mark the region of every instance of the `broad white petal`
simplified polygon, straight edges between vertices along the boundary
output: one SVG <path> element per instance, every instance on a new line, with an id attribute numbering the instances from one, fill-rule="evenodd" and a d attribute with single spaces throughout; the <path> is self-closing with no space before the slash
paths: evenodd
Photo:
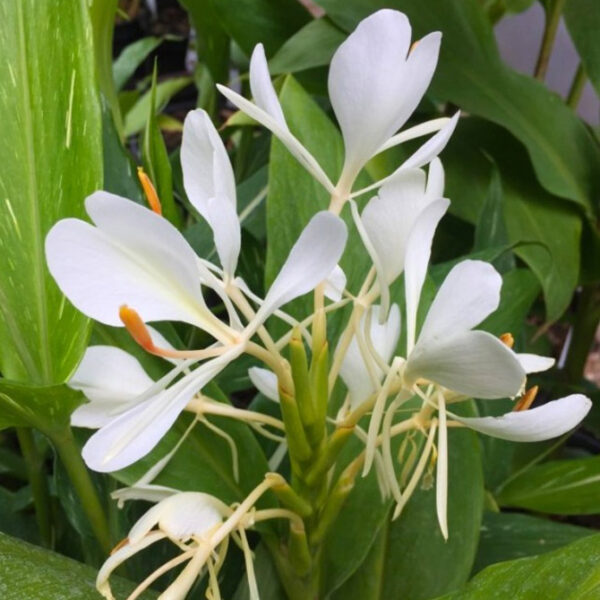
<path id="1" fill-rule="evenodd" d="M 356 408 L 377 390 L 367 368 L 357 340 L 354 336 L 344 357 L 340 371 L 340 376 L 344 382 L 350 395 L 351 408 Z M 381 307 L 373 305 L 370 320 L 370 336 L 373 347 L 382 360 L 386 363 L 390 361 L 398 342 L 400 331 L 400 313 L 398 305 L 393 304 L 390 309 L 387 321 L 382 324 L 379 323 L 379 319 Z M 374 367 L 380 381 L 383 373 L 380 367 Z M 365 323 L 365 316 L 363 316 L 360 326 L 364 331 Z"/>
<path id="2" fill-rule="evenodd" d="M 517 353 L 516 356 L 526 373 L 536 373 L 545 371 L 553 367 L 556 362 L 554 358 L 525 353 Z"/>
<path id="3" fill-rule="evenodd" d="M 425 195 L 426 180 L 424 170 L 408 170 L 394 181 L 382 186 L 377 195 L 368 202 L 361 216 L 366 231 L 383 267 L 386 284 L 391 284 L 403 271 L 406 246 L 409 234 L 418 216 L 431 200 Z"/>
<path id="4" fill-rule="evenodd" d="M 258 367 L 252 367 L 248 369 L 248 374 L 251 381 L 254 386 L 259 392 L 272 401 L 279 402 L 278 382 L 277 377 L 273 372 L 267 369 Z"/>
<path id="5" fill-rule="evenodd" d="M 476 398 L 490 399 L 516 396 L 521 390 L 525 382 L 525 373 L 514 353 L 497 338 L 489 333 L 481 331 L 465 331 L 444 339 L 431 339 L 426 343 L 418 342 L 408 359 L 404 373 L 407 383 L 411 384 L 420 378 L 434 382 L 455 392 Z"/>
<path id="6" fill-rule="evenodd" d="M 121 469 L 135 462 L 150 452 L 170 428 L 189 401 L 199 391 L 233 360 L 240 354 L 242 346 L 233 348 L 224 354 L 203 364 L 190 374 L 185 376 L 169 388 L 138 404 L 100 429 L 88 440 L 82 451 L 83 458 L 91 469 L 101 472 L 109 472 Z"/>
<path id="7" fill-rule="evenodd" d="M 531 442 L 547 440 L 561 435 L 568 432 L 580 423 L 591 409 L 592 403 L 588 398 L 580 394 L 575 394 L 549 402 L 543 405 L 529 410 L 510 412 L 498 417 L 491 417 L 469 418 L 454 416 L 455 419 L 463 423 L 468 427 L 486 435 L 502 439 L 518 442 Z"/>
<path id="8" fill-rule="evenodd" d="M 276 310 L 288 302 L 311 291 L 320 283 L 327 279 L 342 256 L 347 238 L 347 229 L 345 223 L 338 217 L 327 211 L 323 211 L 316 214 L 304 229 L 292 248 L 288 257 L 268 292 L 256 318 L 256 322 L 261 322 Z"/>
<path id="9" fill-rule="evenodd" d="M 406 244 L 405 267 L 405 283 L 407 334 L 407 354 L 412 351 L 416 334 L 416 321 L 421 292 L 425 279 L 431 252 L 433 237 L 438 224 L 446 212 L 450 204 L 447 199 L 440 199 L 434 201 L 418 215 L 410 232 Z"/>
<path id="10" fill-rule="evenodd" d="M 331 193 L 334 193 L 334 186 L 316 160 L 310 153 L 289 130 L 287 127 L 283 127 L 278 121 L 264 110 L 227 87 L 217 84 L 218 89 L 229 101 L 255 120 L 268 129 L 285 145 L 288 150 L 313 177 Z"/>
<path id="11" fill-rule="evenodd" d="M 337 302 L 341 300 L 344 291 L 346 287 L 347 281 L 346 275 L 339 265 L 336 265 L 326 281 L 324 292 L 325 296 L 333 302 Z"/>
<path id="12" fill-rule="evenodd" d="M 250 60 L 250 87 L 253 98 L 256 105 L 267 113 L 283 128 L 288 129 L 287 124 L 280 104 L 272 84 L 263 45 L 259 43 L 255 47 Z"/>
<path id="13" fill-rule="evenodd" d="M 240 249 L 241 238 L 240 225 L 236 210 L 236 191 L 234 175 L 228 155 L 220 137 L 208 115 L 202 109 L 188 112 L 184 125 L 181 155 L 184 185 L 189 200 L 207 222 L 213 231 L 217 252 L 224 270 L 230 275 L 234 273 Z"/>
<path id="14" fill-rule="evenodd" d="M 182 492 L 163 499 L 144 514 L 132 528 L 128 534 L 128 538 L 131 544 L 138 544 L 155 526 L 173 539 L 185 541 L 192 536 L 201 537 L 214 527 L 222 523 L 224 517 L 229 511 L 226 505 L 212 495 L 199 492 Z"/>
<path id="15" fill-rule="evenodd" d="M 330 66 L 328 85 L 331 102 L 343 134 L 346 152 L 345 172 L 356 173 L 405 122 L 418 105 L 428 86 L 436 66 L 441 35 L 437 33 L 430 34 L 421 40 L 409 55 L 411 32 L 410 25 L 405 15 L 397 11 L 385 9 L 377 12 L 362 21 L 335 53 Z"/>
<path id="16" fill-rule="evenodd" d="M 436 340 L 442 342 L 457 333 L 472 329 L 497 309 L 499 304 L 502 279 L 491 264 L 477 260 L 465 260 L 453 267 L 440 287 L 428 313 L 419 336 L 418 344 Z"/>
<path id="17" fill-rule="evenodd" d="M 207 310 L 201 292 L 195 253 L 180 233 L 165 219 L 136 203 L 105 192 L 97 192 L 87 198 L 86 205 L 89 214 L 97 227 L 76 219 L 61 220 L 51 229 L 46 238 L 46 256 L 50 271 L 62 291 L 77 309 L 92 318 L 108 325 L 122 326 L 119 316 L 119 309 L 124 303 L 135 309 L 144 321 L 177 320 L 191 323 L 203 328 L 211 327 L 207 320 Z"/>

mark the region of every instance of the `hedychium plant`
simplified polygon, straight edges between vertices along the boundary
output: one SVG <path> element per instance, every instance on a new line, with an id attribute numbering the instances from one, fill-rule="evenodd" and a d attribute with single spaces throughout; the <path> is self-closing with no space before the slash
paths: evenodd
<path id="1" fill-rule="evenodd" d="M 135 485 L 114 493 L 119 502 L 138 499 L 156 503 L 137 523 L 100 570 L 96 585 L 105 598 L 113 598 L 108 577 L 122 562 L 160 540 L 171 540 L 179 553 L 148 576 L 128 598 L 135 599 L 165 572 L 182 567 L 160 598 L 185 598 L 199 576 L 206 575 L 207 598 L 219 599 L 219 573 L 232 542 L 243 551 L 251 599 L 259 597 L 248 530 L 258 530 L 269 549 L 288 597 L 296 599 L 319 598 L 321 548 L 357 479 L 375 469 L 382 499 L 393 498 L 392 519 L 401 518 L 403 508 L 424 480 L 435 480 L 437 520 L 444 538 L 452 535 L 447 522 L 448 468 L 448 428 L 466 428 L 501 439 L 528 442 L 550 439 L 573 429 L 589 411 L 591 401 L 578 393 L 531 409 L 537 388 L 527 389 L 527 374 L 551 368 L 553 359 L 513 352 L 510 333 L 499 338 L 475 328 L 499 306 L 502 279 L 492 265 L 479 260 L 466 260 L 453 266 L 427 309 L 423 293 L 435 229 L 449 207 L 440 155 L 459 117 L 437 119 L 399 132 L 426 92 L 436 66 L 441 36 L 434 32 L 411 45 L 411 28 L 404 14 L 383 9 L 363 21 L 334 54 L 329 73 L 329 97 L 343 135 L 346 160 L 335 184 L 289 129 L 270 78 L 262 45 L 255 48 L 249 69 L 253 102 L 220 85 L 227 99 L 274 134 L 330 195 L 329 208 L 312 215 L 263 299 L 251 291 L 236 272 L 241 243 L 234 176 L 225 147 L 206 112 L 195 110 L 185 119 L 181 157 L 185 190 L 191 203 L 211 228 L 220 265 L 198 257 L 178 230 L 161 216 L 160 203 L 148 180 L 144 179 L 151 209 L 100 190 L 86 199 L 86 208 L 92 224 L 72 218 L 57 222 L 46 238 L 46 256 L 51 273 L 66 297 L 89 318 L 108 325 L 125 327 L 142 349 L 173 364 L 158 382 L 150 378 L 135 357 L 113 346 L 90 346 L 70 383 L 90 400 L 72 414 L 73 425 L 97 430 L 86 443 L 82 454 L 90 469 L 107 473 L 127 467 L 150 453 L 184 410 L 215 432 L 229 442 L 235 473 L 244 468 L 232 438 L 208 419 L 217 416 L 244 422 L 257 433 L 280 442 L 262 482 L 238 504 L 232 506 L 202 490 L 176 490 L 152 483 L 181 444 L 157 462 Z M 279 404 L 281 418 L 226 404 L 205 393 L 206 385 L 244 354 L 261 363 L 248 372 L 256 389 Z M 393 174 L 363 189 L 355 189 L 356 178 L 370 158 L 395 145 L 433 133 Z M 348 210 L 373 265 L 358 289 L 349 289 L 339 263 L 346 245 L 347 227 L 339 214 Z M 177 349 L 147 323 L 178 320 L 206 332 L 214 342 L 199 349 Z M 514 410 L 500 417 L 463 417 L 455 407 L 471 399 L 514 398 Z M 285 304 L 308 293 L 314 296 L 313 311 L 298 319 L 285 312 Z M 209 289 L 224 305 L 226 319 L 218 317 L 204 298 Z M 335 313 L 344 316 L 342 331 L 334 340 L 326 324 Z M 354 436 L 361 448 L 342 466 L 340 455 Z M 268 323 L 277 318 L 289 326 L 284 336 L 273 337 Z M 333 393 L 343 388 L 345 399 L 341 405 L 333 403 Z M 391 294 L 390 288 L 403 277 L 403 294 Z M 261 503 L 267 493 L 274 498 L 267 506 Z"/>

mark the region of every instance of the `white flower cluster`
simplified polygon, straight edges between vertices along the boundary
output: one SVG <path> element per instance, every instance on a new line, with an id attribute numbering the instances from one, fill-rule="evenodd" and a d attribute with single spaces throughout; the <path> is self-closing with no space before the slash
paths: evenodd
<path id="1" fill-rule="evenodd" d="M 351 304 L 350 316 L 334 350 L 328 372 L 330 392 L 340 378 L 347 390 L 347 400 L 330 427 L 352 429 L 366 445 L 359 459 L 365 473 L 375 464 L 383 492 L 394 495 L 397 516 L 435 455 L 438 520 L 447 538 L 447 428 L 465 427 L 507 440 L 536 441 L 558 436 L 576 426 L 590 410 L 590 400 L 577 394 L 527 410 L 533 394 L 527 393 L 519 409 L 500 417 L 464 418 L 450 409 L 456 403 L 470 398 L 489 399 L 523 396 L 527 374 L 552 367 L 552 359 L 515 353 L 506 342 L 475 328 L 499 306 L 502 279 L 491 265 L 474 259 L 458 263 L 446 276 L 419 329 L 417 320 L 435 229 L 450 205 L 444 194 L 444 170 L 438 157 L 454 130 L 458 116 L 431 121 L 399 132 L 423 97 L 436 68 L 441 36 L 434 32 L 411 46 L 411 25 L 402 13 L 383 9 L 363 21 L 334 54 L 329 73 L 329 97 L 344 138 L 345 162 L 335 185 L 315 159 L 290 130 L 271 81 L 262 45 L 256 47 L 249 66 L 253 103 L 226 87 L 218 88 L 227 99 L 274 134 L 332 197 L 329 208 L 312 216 L 264 298 L 257 297 L 235 273 L 241 246 L 241 227 L 236 208 L 236 185 L 227 152 L 207 113 L 196 109 L 185 119 L 181 157 L 185 189 L 190 202 L 211 227 L 220 265 L 198 257 L 179 231 L 157 213 L 109 193 L 98 191 L 85 200 L 91 223 L 69 218 L 56 224 L 46 238 L 46 253 L 50 271 L 66 297 L 88 317 L 111 326 L 124 326 L 147 351 L 174 363 L 170 372 L 157 382 L 149 378 L 136 358 L 113 346 L 91 346 L 70 383 L 90 400 L 74 412 L 72 424 L 97 429 L 82 451 L 89 468 L 106 473 L 127 467 L 150 452 L 185 409 L 216 430 L 204 416 L 213 414 L 243 420 L 263 433 L 294 443 L 290 422 L 225 405 L 201 394 L 204 387 L 244 352 L 265 363 L 249 372 L 258 390 L 277 401 L 295 388 L 283 351 L 292 334 L 274 341 L 263 324 L 274 315 L 294 325 L 311 344 L 309 326 L 330 312 Z M 230 537 L 244 550 L 252 581 L 251 557 L 244 531 L 260 518 L 287 518 L 300 531 L 303 520 L 288 510 L 253 512 L 256 500 L 282 478 L 272 473 L 237 509 L 201 492 L 179 492 L 155 486 L 150 482 L 170 457 L 166 457 L 132 489 L 121 492 L 121 498 L 144 498 L 159 502 L 133 527 L 125 544 L 103 565 L 97 585 L 106 598 L 112 598 L 107 576 L 121 561 L 160 539 L 171 539 L 182 553 L 149 577 L 130 598 L 134 598 L 166 570 L 188 562 L 163 598 L 183 598 L 203 568 L 207 570 L 213 597 L 218 597 L 217 575 Z M 348 230 L 338 215 L 347 204 L 373 266 L 359 291 L 348 290 L 340 266 Z M 357 177 L 370 158 L 395 145 L 429 134 L 434 134 L 389 176 L 363 189 L 352 189 Z M 199 350 L 176 350 L 147 322 L 180 321 L 204 330 L 215 342 Z M 420 457 L 398 478 L 390 440 L 410 431 L 423 438 Z M 300 324 L 280 309 L 290 301 L 314 290 L 316 310 Z M 225 305 L 227 320 L 216 318 L 204 300 L 203 287 L 216 293 Z M 394 302 L 388 289 L 403 274 L 405 297 Z M 360 210 L 354 199 L 373 190 L 377 192 Z M 405 314 L 404 341 L 400 348 L 401 314 Z M 404 405 L 417 406 L 407 418 Z M 256 583 L 251 581 L 252 598 L 257 598 Z"/>

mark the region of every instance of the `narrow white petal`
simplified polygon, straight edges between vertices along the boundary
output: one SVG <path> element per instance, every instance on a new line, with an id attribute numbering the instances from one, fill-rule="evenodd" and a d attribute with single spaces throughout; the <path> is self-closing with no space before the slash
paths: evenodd
<path id="1" fill-rule="evenodd" d="M 488 263 L 477 260 L 465 260 L 454 266 L 440 287 L 430 308 L 419 336 L 419 343 L 425 343 L 431 340 L 438 340 L 442 342 L 455 334 L 471 329 L 481 323 L 485 318 L 496 310 L 499 304 L 502 279 L 493 266 Z"/>
<path id="2" fill-rule="evenodd" d="M 326 281 L 324 292 L 325 296 L 333 302 L 337 302 L 341 300 L 344 291 L 346 287 L 347 281 L 346 275 L 339 265 L 336 265 Z"/>
<path id="3" fill-rule="evenodd" d="M 487 435 L 502 439 L 519 442 L 530 442 L 541 441 L 557 437 L 569 431 L 578 425 L 585 417 L 591 408 L 592 402 L 586 397 L 580 394 L 575 394 L 549 402 L 543 405 L 529 410 L 510 412 L 498 417 L 491 417 L 469 418 L 456 416 L 452 417 L 470 428 Z"/>
<path id="4" fill-rule="evenodd" d="M 410 25 L 405 15 L 397 11 L 384 9 L 377 12 L 362 21 L 355 30 L 337 50 L 331 62 L 328 85 L 331 102 L 343 134 L 346 151 L 345 171 L 356 173 L 405 122 L 417 106 L 428 86 L 436 66 L 441 34 L 435 32 L 423 38 L 409 55 L 411 32 Z"/>
<path id="5" fill-rule="evenodd" d="M 132 464 L 150 452 L 170 428 L 189 401 L 199 391 L 226 366 L 240 354 L 242 346 L 233 348 L 224 354 L 203 364 L 190 374 L 184 377 L 168 389 L 153 396 L 122 414 L 96 432 L 88 441 L 82 451 L 83 458 L 91 469 L 102 472 L 116 471 Z"/>
<path id="6" fill-rule="evenodd" d="M 445 179 L 445 174 L 441 160 L 436 156 L 429 165 L 426 192 L 427 196 L 432 200 L 436 200 L 442 198 L 444 195 Z"/>
<path id="7" fill-rule="evenodd" d="M 344 357 L 340 371 L 340 376 L 344 382 L 350 395 L 351 408 L 356 408 L 376 391 L 374 384 L 367 368 L 357 340 L 354 336 Z M 388 364 L 397 346 L 400 333 L 400 313 L 398 305 L 392 304 L 387 320 L 383 324 L 379 324 L 380 306 L 373 306 L 370 321 L 370 336 L 373 347 L 383 362 Z M 380 381 L 384 374 L 379 366 L 374 367 Z M 366 315 L 361 320 L 360 327 L 364 329 Z"/>
<path id="8" fill-rule="evenodd" d="M 440 131 L 450 120 L 447 116 L 429 120 L 404 130 L 392 137 L 379 148 L 377 152 L 378 153 L 411 140 Z"/>
<path id="9" fill-rule="evenodd" d="M 135 500 L 143 500 L 148 502 L 157 503 L 166 498 L 174 494 L 178 493 L 179 490 L 165 486 L 150 484 L 136 484 L 132 486 L 118 489 L 110 494 L 111 498 L 117 501 L 120 509 L 126 501 Z"/>
<path id="10" fill-rule="evenodd" d="M 439 199 L 428 205 L 416 219 L 406 242 L 405 269 L 405 284 L 407 332 L 407 354 L 411 352 L 416 334 L 416 321 L 421 292 L 426 276 L 427 267 L 430 257 L 433 238 L 437 225 L 448 209 L 450 202 L 446 199 Z"/>
<path id="11" fill-rule="evenodd" d="M 424 171 L 418 170 L 408 170 L 394 181 L 382 186 L 377 195 L 368 202 L 361 216 L 365 229 L 384 270 L 385 283 L 389 285 L 399 276 L 404 267 L 405 251 L 409 234 L 417 218 L 430 201 L 425 192 L 426 181 Z"/>
<path id="12" fill-rule="evenodd" d="M 250 87 L 253 98 L 256 105 L 267 113 L 283 128 L 288 129 L 287 124 L 280 104 L 272 84 L 265 55 L 263 44 L 257 44 L 251 56 L 250 67 Z"/>
<path id="13" fill-rule="evenodd" d="M 516 356 L 526 373 L 536 373 L 545 371 L 553 367 L 556 362 L 554 358 L 525 353 L 518 353 Z"/>
<path id="14" fill-rule="evenodd" d="M 207 222 L 213 231 L 217 252 L 224 270 L 230 275 L 234 273 L 240 251 L 241 237 L 240 225 L 236 210 L 236 191 L 234 175 L 226 150 L 219 135 L 207 114 L 202 109 L 189 112 L 184 123 L 181 157 L 184 185 L 189 200 Z"/>
<path id="15" fill-rule="evenodd" d="M 259 392 L 272 401 L 279 402 L 278 382 L 275 373 L 267 369 L 258 367 L 251 367 L 248 371 L 249 378 L 254 386 Z"/>
<path id="16" fill-rule="evenodd" d="M 437 453 L 438 452 L 436 471 L 436 511 L 441 532 L 446 541 L 448 537 L 447 505 L 448 495 L 448 453 L 447 430 L 447 421 L 445 403 L 443 396 L 440 393 L 438 411 L 439 421 Z"/>
<path id="17" fill-rule="evenodd" d="M 327 211 L 323 211 L 316 214 L 309 222 L 292 248 L 287 259 L 269 290 L 257 317 L 257 322 L 261 322 L 276 310 L 288 302 L 311 291 L 320 283 L 327 279 L 340 259 L 344 249 L 347 237 L 347 228 L 343 221 L 338 217 Z"/>
<path id="18" fill-rule="evenodd" d="M 128 538 L 132 544 L 137 544 L 156 526 L 171 538 L 179 540 L 188 540 L 192 535 L 202 537 L 206 532 L 222 522 L 224 516 L 229 512 L 226 506 L 215 497 L 205 493 L 197 492 L 182 492 L 167 497 L 154 506 L 142 516 L 129 532 Z"/>
<path id="19" fill-rule="evenodd" d="M 82 312 L 93 319 L 109 325 L 122 326 L 119 316 L 119 308 L 125 303 L 136 310 L 144 321 L 167 320 L 185 321 L 203 327 L 210 327 L 206 320 L 207 312 L 201 293 L 195 253 L 180 233 L 164 218 L 133 202 L 105 192 L 96 192 L 85 201 L 88 212 L 97 227 L 76 219 L 66 219 L 58 222 L 50 231 L 46 239 L 46 255 L 50 272 L 67 298 Z"/>
<path id="20" fill-rule="evenodd" d="M 408 359 L 405 370 L 405 378 L 410 383 L 422 378 L 436 383 L 456 392 L 470 397 L 487 399 L 513 397 L 519 393 L 525 381 L 525 373 L 514 353 L 497 338 L 489 333 L 481 331 L 464 331 L 451 337 L 436 339 L 431 339 L 423 344 L 420 339 Z"/>
<path id="21" fill-rule="evenodd" d="M 278 121 L 264 110 L 227 87 L 217 84 L 217 88 L 229 101 L 255 120 L 268 129 L 285 145 L 288 150 L 300 163 L 325 189 L 331 193 L 335 190 L 334 186 L 316 160 L 310 153 L 289 130 L 287 127 L 283 127 Z"/>

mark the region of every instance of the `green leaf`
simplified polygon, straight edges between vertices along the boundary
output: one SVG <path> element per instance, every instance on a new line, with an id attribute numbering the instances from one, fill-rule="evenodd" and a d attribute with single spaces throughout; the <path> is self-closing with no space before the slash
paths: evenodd
<path id="1" fill-rule="evenodd" d="M 509 482 L 501 491 L 496 500 L 503 506 L 523 508 L 545 513 L 572 515 L 577 514 L 594 514 L 600 512 L 600 457 L 551 461 L 534 467 Z"/>
<path id="2" fill-rule="evenodd" d="M 238 45 L 246 55 L 250 55 L 256 44 L 263 43 L 267 56 L 271 55 L 292 35 L 311 20 L 310 14 L 297 0 L 209 0 L 213 7 L 223 28 Z M 195 3 L 202 3 L 207 0 L 186 0 L 186 4 L 193 13 Z"/>
<path id="3" fill-rule="evenodd" d="M 271 74 L 292 73 L 316 67 L 328 65 L 336 49 L 345 39 L 346 35 L 326 18 L 320 18 L 310 22 L 286 41 L 269 62 L 269 66 Z"/>
<path id="4" fill-rule="evenodd" d="M 125 117 L 124 134 L 126 137 L 140 132 L 145 126 L 152 102 L 152 90 L 149 90 L 141 97 L 127 113 Z M 175 95 L 190 84 L 194 79 L 190 77 L 175 77 L 167 80 L 158 84 L 155 91 L 156 97 L 155 105 L 157 112 L 161 112 L 171 99 Z"/>
<path id="5" fill-rule="evenodd" d="M 254 553 L 254 568 L 261 600 L 286 600 L 286 596 L 279 581 L 279 577 L 269 553 L 264 544 L 259 544 Z M 247 579 L 244 575 L 232 599 L 233 600 L 251 600 Z"/>
<path id="6" fill-rule="evenodd" d="M 556 320 L 567 308 L 578 280 L 580 253 L 581 217 L 571 206 L 549 194 L 535 181 L 527 155 L 522 146 L 507 132 L 498 127 L 479 119 L 463 118 L 443 155 L 447 177 L 446 194 L 452 201 L 450 209 L 454 214 L 472 223 L 477 223 L 487 192 L 492 167 L 484 154 L 493 157 L 501 174 L 503 187 L 504 215 L 509 243 L 529 242 L 515 248 L 515 253 L 526 262 L 538 278 L 542 286 L 547 309 L 547 320 Z"/>
<path id="7" fill-rule="evenodd" d="M 112 73 L 115 87 L 117 91 L 120 91 L 141 64 L 162 42 L 162 38 L 152 36 L 148 36 L 132 43 L 125 47 L 112 65 Z"/>
<path id="8" fill-rule="evenodd" d="M 518 558 L 543 554 L 555 550 L 579 539 L 593 534 L 594 530 L 519 513 L 502 513 L 484 512 L 478 551 L 473 569 L 475 574 L 486 567 L 495 563 Z"/>
<path id="9" fill-rule="evenodd" d="M 479 2 L 474 0 L 351 0 L 341 3 L 337 0 L 318 0 L 332 20 L 348 30 L 353 29 L 358 21 L 383 6 L 397 9 L 406 13 L 412 23 L 415 40 L 435 30 L 442 31 L 443 35 L 439 64 L 431 88 L 431 93 L 439 100 L 450 102 L 471 114 L 483 117 L 506 128 L 526 146 L 538 177 L 543 186 L 555 195 L 573 200 L 591 214 L 597 209 L 593 203 L 598 196 L 599 181 L 597 175 L 600 164 L 600 149 L 585 126 L 557 95 L 536 80 L 511 70 L 501 60 L 491 26 Z"/>
<path id="10" fill-rule="evenodd" d="M 449 540 L 445 542 L 440 532 L 435 511 L 435 489 L 419 489 L 411 499 L 398 519 L 393 522 L 387 521 L 380 530 L 367 558 L 350 579 L 331 596 L 332 600 L 344 600 L 401 598 L 405 600 L 426 600 L 442 593 L 455 589 L 467 581 L 477 549 L 483 506 L 483 480 L 480 451 L 476 434 L 466 430 L 449 430 L 449 495 L 448 508 Z M 364 503 L 363 513 L 350 527 L 353 532 L 362 527 L 368 512 L 372 511 L 372 504 Z"/>
<path id="11" fill-rule="evenodd" d="M 60 555 L 0 533 L 0 591 L 4 600 L 101 600 L 101 595 L 96 591 L 95 584 L 97 570 Z M 116 576 L 111 578 L 111 585 L 117 597 L 124 597 L 133 591 L 136 585 Z M 157 593 L 148 590 L 140 598 L 144 599 L 157 598 Z"/>
<path id="12" fill-rule="evenodd" d="M 498 169 L 494 166 L 492 170 L 492 176 L 489 189 L 480 213 L 475 232 L 473 251 L 475 252 L 490 248 L 502 246 L 508 244 L 508 237 L 503 212 L 503 196 L 502 183 Z M 514 257 L 509 253 L 505 253 L 492 263 L 501 274 L 514 267 Z"/>
<path id="13" fill-rule="evenodd" d="M 16 382 L 0 379 L 0 429 L 12 426 L 33 426 L 46 434 L 61 426 L 69 426 L 70 416 L 74 409 L 82 403 L 84 399 L 81 393 L 64 385 L 40 386 Z"/>
<path id="14" fill-rule="evenodd" d="M 597 600 L 600 589 L 600 535 L 592 535 L 553 552 L 539 556 L 500 563 L 487 568 L 479 574 L 462 590 L 443 597 L 443 600 L 536 600 Z"/>
<path id="15" fill-rule="evenodd" d="M 157 112 L 156 99 L 157 85 L 156 81 L 157 75 L 157 69 L 155 63 L 150 94 L 150 99 L 142 147 L 142 158 L 144 167 L 157 192 L 161 205 L 163 215 L 176 227 L 180 225 L 181 219 L 174 200 L 172 174 L 171 167 L 164 140 L 157 122 Z"/>
<path id="16" fill-rule="evenodd" d="M 318 182 L 314 180 L 278 140 L 273 137 L 269 165 L 269 187 L 267 199 L 267 236 L 268 240 L 266 272 L 267 286 L 273 281 L 297 238 L 312 216 L 320 210 L 326 210 L 329 205 L 329 195 Z M 340 173 L 344 155 L 341 134 L 322 110 L 292 76 L 287 76 L 281 88 L 280 99 L 290 129 L 314 156 L 324 170 L 333 181 Z M 340 264 L 346 274 L 348 290 L 357 291 L 370 266 L 370 260 L 355 229 L 347 207 L 341 215 L 348 225 L 349 235 L 345 253 Z M 296 316 L 312 313 L 312 297 L 306 296 L 285 308 Z M 358 187 L 369 184 L 367 179 L 357 182 Z"/>
<path id="17" fill-rule="evenodd" d="M 78 362 L 87 342 L 88 320 L 67 302 L 47 271 L 43 240 L 51 226 L 62 217 L 83 217 L 83 201 L 86 195 L 102 186 L 101 116 L 95 81 L 93 48 L 90 42 L 92 34 L 86 1 L 68 2 L 57 11 L 56 3 L 50 0 L 7 0 L 0 3 L 0 19 L 3 25 L 0 34 L 0 112 L 3 116 L 0 133 L 4 142 L 0 148 L 0 274 L 0 372 L 11 379 L 26 379 L 41 384 L 59 383 L 67 379 Z"/>
<path id="18" fill-rule="evenodd" d="M 600 45 L 598 41 L 598 33 L 600 29 L 600 4 L 595 0 L 567 0 L 564 10 L 564 18 L 571 37 L 579 54 L 587 74 L 597 93 L 600 94 Z"/>

